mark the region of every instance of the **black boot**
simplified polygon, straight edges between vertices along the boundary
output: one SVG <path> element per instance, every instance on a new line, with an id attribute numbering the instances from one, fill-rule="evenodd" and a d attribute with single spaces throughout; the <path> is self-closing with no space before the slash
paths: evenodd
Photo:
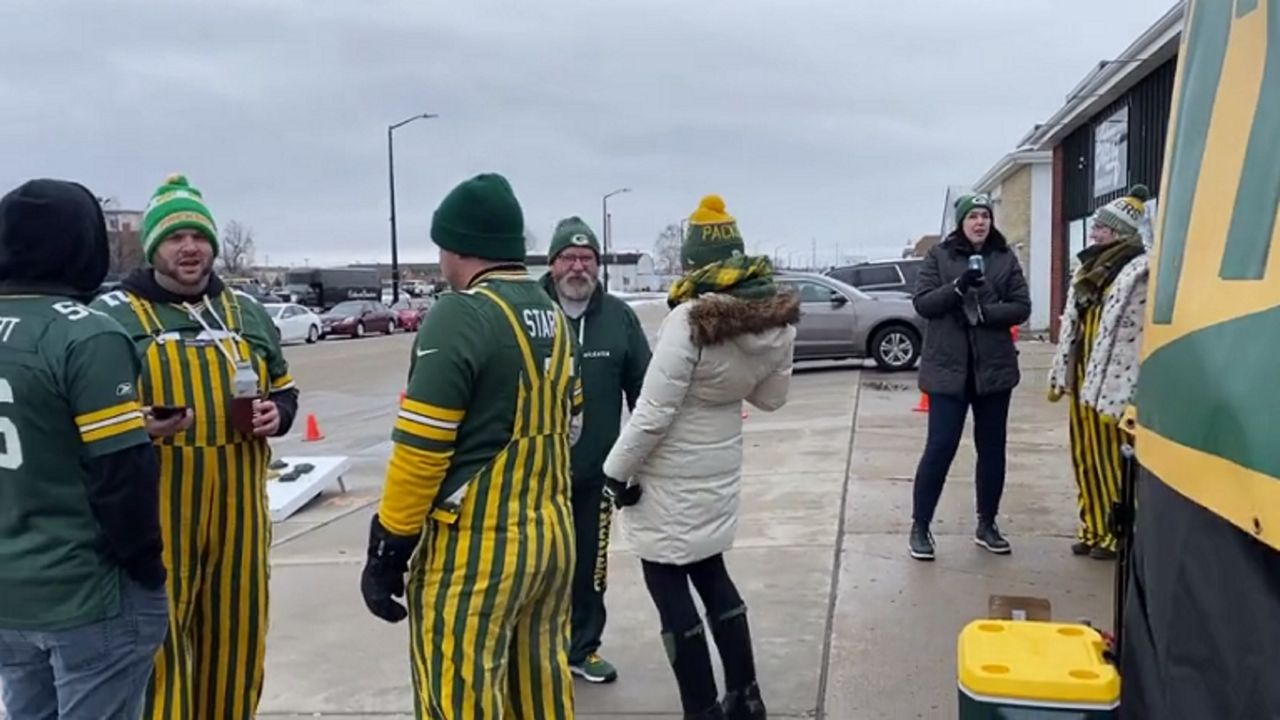
<path id="1" fill-rule="evenodd" d="M 757 684 L 753 682 L 747 688 L 727 692 L 722 705 L 724 712 L 725 720 L 766 720 L 767 716 L 765 707 Z"/>
<path id="2" fill-rule="evenodd" d="M 994 520 L 980 520 L 975 533 L 974 543 L 993 553 L 1000 554 L 1011 554 L 1011 547 L 1007 540 L 1002 536 Z"/>
<path id="3" fill-rule="evenodd" d="M 725 716 L 719 704 L 717 703 L 704 711 L 692 714 L 685 712 L 683 716 L 684 720 L 725 720 Z"/>
<path id="4" fill-rule="evenodd" d="M 935 548 L 933 539 L 926 523 L 914 521 L 910 532 L 909 547 L 911 556 L 918 560 L 932 561 L 935 557 Z"/>
<path id="5" fill-rule="evenodd" d="M 762 720 L 766 717 L 764 705 L 757 685 L 752 642 L 745 607 L 740 607 L 712 625 L 712 633 L 723 664 L 726 684 L 726 694 L 723 706 L 726 720 Z"/>
<path id="6" fill-rule="evenodd" d="M 704 627 L 701 623 L 691 629 L 680 633 L 664 633 L 663 638 L 666 651 L 676 679 L 686 720 L 715 720 L 721 717 L 717 699 L 718 693 Z"/>

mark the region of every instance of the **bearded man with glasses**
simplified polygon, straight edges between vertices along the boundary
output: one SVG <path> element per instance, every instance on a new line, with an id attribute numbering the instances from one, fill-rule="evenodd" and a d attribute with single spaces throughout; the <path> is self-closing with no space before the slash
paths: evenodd
<path id="1" fill-rule="evenodd" d="M 606 618 L 604 595 L 607 583 L 607 555 L 613 507 L 604 496 L 603 461 L 619 435 L 624 396 L 629 409 L 633 409 L 650 359 L 650 347 L 638 318 L 627 303 L 608 294 L 598 280 L 600 247 L 594 232 L 577 216 L 558 222 L 549 249 L 550 272 L 542 278 L 543 287 L 561 307 L 578 342 L 582 366 L 579 373 L 583 383 L 584 409 L 581 419 L 582 429 L 571 450 L 572 498 L 577 555 L 572 594 L 572 634 L 569 656 L 572 673 L 592 683 L 609 683 L 617 679 L 617 670 L 598 654 Z"/>

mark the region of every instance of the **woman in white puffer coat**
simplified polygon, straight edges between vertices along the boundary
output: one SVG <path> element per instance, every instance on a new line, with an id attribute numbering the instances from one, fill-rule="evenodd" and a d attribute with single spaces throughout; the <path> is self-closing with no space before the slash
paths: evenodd
<path id="1" fill-rule="evenodd" d="M 636 407 L 604 465 L 608 493 L 618 507 L 620 532 L 642 561 L 645 581 L 660 616 L 664 643 L 676 677 L 686 718 L 758 719 L 766 716 L 756 677 L 745 604 L 724 567 L 723 553 L 731 548 L 736 530 L 742 470 L 742 401 L 771 412 L 787 402 L 799 300 L 775 287 L 770 260 L 744 256 L 742 238 L 719 197 L 707 196 L 692 216 L 682 252 L 686 275 L 672 287 L 669 299 L 673 309 L 662 324 Z M 699 591 L 724 667 L 727 693 L 719 704 L 705 631 L 690 590 L 690 582 Z"/>

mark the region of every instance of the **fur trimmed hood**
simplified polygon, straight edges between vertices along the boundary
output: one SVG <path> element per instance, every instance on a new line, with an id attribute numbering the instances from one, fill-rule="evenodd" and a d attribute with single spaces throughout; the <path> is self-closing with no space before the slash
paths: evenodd
<path id="1" fill-rule="evenodd" d="M 795 292 L 780 289 L 774 296 L 762 299 L 741 299 L 725 294 L 713 293 L 702 296 L 691 305 L 689 313 L 690 337 L 696 347 L 710 346 L 729 340 L 735 340 L 750 352 L 752 345 L 771 346 L 775 343 L 772 331 L 780 331 L 798 322 L 800 317 L 800 304 Z M 756 342 L 750 341 L 754 337 L 758 338 Z"/>

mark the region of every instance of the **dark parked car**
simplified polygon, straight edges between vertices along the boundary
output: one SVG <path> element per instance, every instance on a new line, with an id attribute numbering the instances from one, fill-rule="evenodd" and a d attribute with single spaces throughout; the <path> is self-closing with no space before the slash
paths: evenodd
<path id="1" fill-rule="evenodd" d="M 920 355 L 926 322 L 915 311 L 911 299 L 890 293 L 872 295 L 825 275 L 801 273 L 781 273 L 776 278 L 776 282 L 797 292 L 801 302 L 801 317 L 797 329 L 794 354 L 795 360 L 827 360 L 872 358 L 881 369 L 893 371 L 913 368 Z"/>
<path id="2" fill-rule="evenodd" d="M 913 294 L 918 273 L 922 262 L 921 257 L 867 262 L 830 269 L 823 274 L 866 292 L 877 292 L 889 291 Z"/>
<path id="3" fill-rule="evenodd" d="M 323 337 L 339 335 L 359 338 L 370 332 L 382 332 L 388 334 L 396 332 L 399 326 L 396 314 L 380 302 L 357 300 L 353 300 L 340 303 L 321 315 Z"/>

